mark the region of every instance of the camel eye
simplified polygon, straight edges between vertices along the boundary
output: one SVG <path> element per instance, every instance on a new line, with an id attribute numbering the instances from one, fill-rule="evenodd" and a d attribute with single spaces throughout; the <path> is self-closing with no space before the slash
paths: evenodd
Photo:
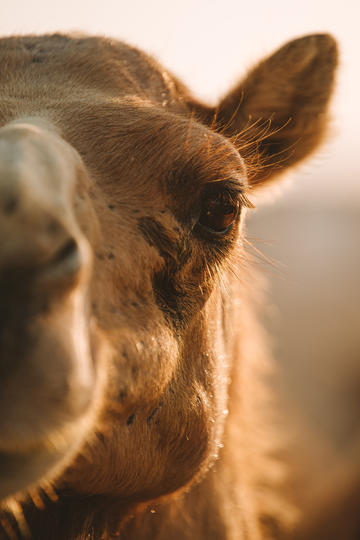
<path id="1" fill-rule="evenodd" d="M 220 194 L 216 196 L 206 199 L 203 204 L 198 222 L 201 225 L 212 232 L 222 235 L 228 232 L 232 227 L 238 216 L 240 208 L 240 204 L 239 200 L 235 200 L 227 194 Z"/>

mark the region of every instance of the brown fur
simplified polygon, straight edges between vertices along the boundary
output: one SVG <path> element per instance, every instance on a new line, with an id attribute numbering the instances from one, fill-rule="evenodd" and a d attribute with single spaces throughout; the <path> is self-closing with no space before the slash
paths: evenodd
<path id="1" fill-rule="evenodd" d="M 336 62 L 336 45 L 328 35 L 309 36 L 291 42 L 261 63 L 213 109 L 195 101 L 182 84 L 144 53 L 118 42 L 102 38 L 55 36 L 19 37 L 0 40 L 0 122 L 0 176 L 3 180 L 1 238 L 12 240 L 0 258 L 0 287 L 5 299 L 0 316 L 1 369 L 12 391 L 1 384 L 0 445 L 0 475 L 3 481 L 2 537 L 23 537 L 27 530 L 37 540 L 70 540 L 112 538 L 246 539 L 280 538 L 294 521 L 294 510 L 275 493 L 285 473 L 273 454 L 274 439 L 263 413 L 270 402 L 262 380 L 270 365 L 261 329 L 256 321 L 258 283 L 245 250 L 243 219 L 251 190 L 304 158 L 317 147 L 327 127 L 327 110 Z M 198 223 L 205 205 L 218 196 L 242 208 L 232 228 L 218 235 Z M 78 255 L 78 265 L 63 276 L 61 269 Z M 83 353 L 68 343 L 83 343 Z"/>

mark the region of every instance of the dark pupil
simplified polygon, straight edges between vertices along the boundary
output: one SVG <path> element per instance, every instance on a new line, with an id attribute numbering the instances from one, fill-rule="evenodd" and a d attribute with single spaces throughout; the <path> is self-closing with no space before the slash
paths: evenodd
<path id="1" fill-rule="evenodd" d="M 217 232 L 223 232 L 231 226 L 237 217 L 238 209 L 238 204 L 226 202 L 219 200 L 215 200 L 213 201 L 208 201 L 201 213 L 199 221 L 202 225 Z"/>

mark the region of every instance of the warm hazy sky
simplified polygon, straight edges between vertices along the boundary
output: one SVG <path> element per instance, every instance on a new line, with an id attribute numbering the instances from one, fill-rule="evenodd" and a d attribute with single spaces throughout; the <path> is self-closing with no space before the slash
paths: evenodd
<path id="1" fill-rule="evenodd" d="M 182 77 L 199 96 L 213 100 L 225 91 L 229 85 L 255 61 L 288 39 L 307 33 L 329 31 L 340 41 L 342 59 L 337 94 L 334 104 L 334 138 L 311 163 L 311 175 L 309 166 L 302 171 L 304 194 L 313 189 L 327 190 L 330 197 L 342 197 L 360 202 L 360 123 L 359 119 L 360 73 L 359 65 L 360 49 L 360 0 L 271 0 L 243 1 L 237 0 L 62 0 L 55 3 L 50 0 L 1 0 L 0 34 L 53 31 L 79 30 L 105 34 L 124 39 L 138 45 L 153 53 L 173 71 Z"/>

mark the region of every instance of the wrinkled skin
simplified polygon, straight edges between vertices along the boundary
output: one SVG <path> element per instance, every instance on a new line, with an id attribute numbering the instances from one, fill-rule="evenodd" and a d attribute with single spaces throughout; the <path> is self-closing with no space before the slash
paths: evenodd
<path id="1" fill-rule="evenodd" d="M 336 48 L 331 36 L 310 36 L 289 43 L 259 65 L 219 103 L 217 111 L 193 100 L 186 88 L 145 54 L 120 43 L 100 38 L 76 38 L 57 36 L 11 38 L 0 41 L 0 63 L 7 66 L 0 74 L 0 286 L 2 302 L 0 314 L 0 495 L 3 501 L 2 537 L 25 534 L 26 526 L 35 539 L 109 538 L 119 530 L 122 538 L 268 538 L 270 533 L 261 532 L 260 517 L 272 512 L 256 497 L 253 476 L 261 472 L 246 456 L 256 455 L 249 427 L 253 420 L 251 406 L 261 402 L 255 371 L 264 360 L 251 297 L 254 278 L 243 248 L 243 222 L 251 190 L 268 183 L 316 149 L 326 130 L 326 112 L 336 64 Z M 163 504 L 154 520 L 143 510 L 159 500 Z M 280 517 L 273 515 L 268 520 L 279 521 L 275 538 L 279 538 Z M 48 500 L 54 488 L 58 500 Z M 191 490 L 178 499 L 183 487 Z"/>

